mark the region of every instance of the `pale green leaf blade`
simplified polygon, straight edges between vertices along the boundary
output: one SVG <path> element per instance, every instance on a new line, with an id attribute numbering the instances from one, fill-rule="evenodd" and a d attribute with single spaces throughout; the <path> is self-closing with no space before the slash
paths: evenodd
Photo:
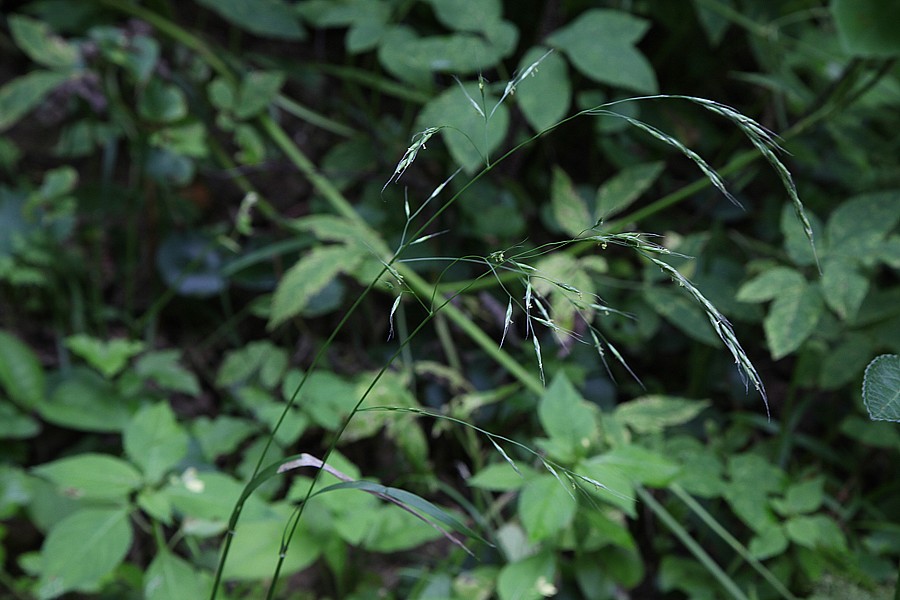
<path id="1" fill-rule="evenodd" d="M 577 509 L 577 502 L 566 488 L 552 475 L 542 475 L 529 481 L 522 490 L 519 497 L 519 516 L 530 540 L 536 542 L 550 538 L 558 533 L 571 524 Z"/>
<path id="2" fill-rule="evenodd" d="M 825 261 L 821 281 L 822 293 L 827 304 L 842 320 L 846 321 L 854 319 L 869 289 L 869 280 L 861 274 L 853 262 L 838 258 L 833 258 Z"/>
<path id="3" fill-rule="evenodd" d="M 61 426 L 84 431 L 111 432 L 118 432 L 122 430 L 130 418 L 133 411 L 133 403 L 123 396 L 113 383 L 105 379 L 95 372 L 82 367 L 76 367 L 53 390 L 48 401 L 44 402 L 36 408 L 45 420 Z"/>
<path id="4" fill-rule="evenodd" d="M 863 401 L 871 419 L 900 422 L 900 355 L 881 355 L 873 360 L 866 369 L 863 384 Z"/>
<path id="5" fill-rule="evenodd" d="M 801 289 L 806 285 L 806 281 L 802 274 L 796 270 L 785 267 L 774 267 L 763 272 L 741 286 L 736 295 L 737 300 L 744 302 L 762 302 L 771 300 L 786 292 Z"/>
<path id="6" fill-rule="evenodd" d="M 129 458 L 142 469 L 146 480 L 152 483 L 156 483 L 187 454 L 189 437 L 178 423 L 172 410 L 167 402 L 160 402 L 154 405 L 145 406 L 131 419 L 123 434 L 123 440 L 125 451 Z"/>
<path id="7" fill-rule="evenodd" d="M 37 106 L 47 94 L 69 78 L 69 74 L 47 71 L 34 71 L 12 80 L 0 87 L 0 132 L 4 131 Z"/>
<path id="8" fill-rule="evenodd" d="M 500 600 L 539 600 L 556 595 L 557 591 L 554 582 L 554 576 L 556 569 L 554 554 L 548 550 L 504 566 L 501 570 L 497 582 L 497 592 Z"/>
<path id="9" fill-rule="evenodd" d="M 594 224 L 585 202 L 578 193 L 570 177 L 559 166 L 554 166 L 551 187 L 551 204 L 553 217 L 564 232 L 573 237 L 577 237 Z"/>
<path id="10" fill-rule="evenodd" d="M 281 544 L 289 515 L 284 510 L 281 515 L 271 518 L 250 520 L 243 516 L 236 527 L 235 542 L 232 546 L 223 573 L 224 578 L 248 581 L 271 578 L 282 551 Z M 294 540 L 287 549 L 281 571 L 282 575 L 295 573 L 308 566 L 321 556 L 324 544 L 313 542 L 312 533 L 307 529 L 306 519 L 302 519 L 296 531 Z"/>
<path id="11" fill-rule="evenodd" d="M 500 0 L 426 0 L 432 7 L 438 20 L 452 30 L 478 32 L 483 31 L 486 24 L 500 20 L 503 8 Z"/>
<path id="12" fill-rule="evenodd" d="M 900 190 L 890 190 L 857 196 L 843 203 L 830 215 L 826 227 L 826 232 L 829 254 L 838 257 L 855 258 L 861 261 L 872 261 L 882 246 L 884 238 L 895 228 L 900 220 Z"/>
<path id="13" fill-rule="evenodd" d="M 258 71 L 247 74 L 242 80 L 233 109 L 237 118 L 246 119 L 257 115 L 265 110 L 278 94 L 285 80 L 284 74 L 276 71 Z"/>
<path id="14" fill-rule="evenodd" d="M 597 426 L 594 413 L 563 372 L 559 373 L 553 379 L 538 403 L 538 416 L 544 429 L 550 437 L 555 439 L 572 449 L 587 448 L 597 435 Z"/>
<path id="15" fill-rule="evenodd" d="M 524 486 L 526 482 L 538 474 L 533 469 L 524 464 L 517 465 L 519 472 L 517 473 L 508 462 L 499 462 L 486 466 L 472 477 L 467 480 L 467 484 L 475 488 L 493 491 L 510 491 L 517 490 Z"/>
<path id="16" fill-rule="evenodd" d="M 708 400 L 697 400 L 672 396 L 648 395 L 621 404 L 616 407 L 614 414 L 617 421 L 627 426 L 637 433 L 658 433 L 669 427 L 680 425 L 691 421 L 711 404 Z"/>
<path id="17" fill-rule="evenodd" d="M 208 573 L 201 571 L 196 567 L 162 547 L 158 551 L 144 575 L 144 599 L 149 600 L 182 600 L 188 598 L 204 598 L 209 595 L 212 581 Z"/>
<path id="18" fill-rule="evenodd" d="M 633 45 L 641 39 L 649 27 L 649 22 L 622 11 L 607 9 L 591 9 L 583 13 L 576 20 L 555 32 L 546 41 L 565 52 L 572 64 L 587 76 L 599 82 L 643 93 L 656 93 L 658 89 L 656 77 L 649 62 Z"/>
<path id="19" fill-rule="evenodd" d="M 180 364 L 181 351 L 176 349 L 148 352 L 136 361 L 134 370 L 140 377 L 154 382 L 162 389 L 174 391 L 194 396 L 200 394 L 200 385 L 195 375 Z"/>
<path id="20" fill-rule="evenodd" d="M 87 453 L 64 458 L 37 466 L 33 469 L 33 473 L 51 481 L 66 495 L 76 498 L 122 500 L 141 485 L 141 475 L 130 463 L 107 454 Z"/>
<path id="21" fill-rule="evenodd" d="M 671 461 L 664 456 L 636 445 L 625 445 L 616 447 L 604 454 L 592 459 L 593 463 L 607 466 L 618 470 L 627 477 L 634 481 L 655 487 L 663 487 L 672 481 L 681 472 L 678 464 Z"/>
<path id="22" fill-rule="evenodd" d="M 200 4 L 213 11 L 232 24 L 251 33 L 264 37 L 288 40 L 299 40 L 305 38 L 305 33 L 299 22 L 298 15 L 289 4 L 280 0 L 256 0 L 249 2 L 242 0 L 195 0 Z"/>
<path id="23" fill-rule="evenodd" d="M 287 271 L 277 287 L 272 299 L 271 315 L 268 328 L 272 329 L 301 312 L 308 304 L 315 294 L 319 292 L 333 279 L 341 273 L 353 268 L 359 257 L 358 253 L 350 251 L 342 245 L 319 246 L 312 250 Z"/>
<path id="24" fill-rule="evenodd" d="M 108 379 L 118 375 L 125 367 L 129 359 L 137 355 L 145 348 L 145 344 L 140 341 L 121 339 L 102 340 L 85 334 L 78 334 L 66 338 L 65 345 L 71 352 L 85 361 Z"/>
<path id="25" fill-rule="evenodd" d="M 768 313 L 764 320 L 764 328 L 768 345 L 773 359 L 778 360 L 796 350 L 814 331 L 823 310 L 823 302 L 821 294 L 816 286 L 804 285 L 783 292 L 772 304 Z"/>
<path id="26" fill-rule="evenodd" d="M 546 56 L 532 74 L 523 79 L 516 87 L 514 96 L 526 120 L 535 132 L 540 132 L 552 126 L 564 118 L 571 103 L 572 93 L 571 83 L 565 61 L 556 52 Z M 546 51 L 543 47 L 535 47 L 525 54 L 519 64 L 520 71 L 527 68 L 542 57 Z"/>
<path id="27" fill-rule="evenodd" d="M 44 402 L 46 395 L 46 384 L 45 375 L 37 355 L 25 344 L 15 336 L 0 329 L 0 384 L 6 392 L 10 399 L 23 408 L 30 409 Z"/>
<path id="28" fill-rule="evenodd" d="M 33 60 L 43 66 L 58 69 L 63 69 L 75 66 L 80 59 L 78 49 L 52 33 L 49 27 L 44 22 L 21 15 L 11 15 L 8 21 L 10 30 L 17 45 Z"/>
<path id="29" fill-rule="evenodd" d="M 121 508 L 90 508 L 75 512 L 58 523 L 52 528 L 44 542 L 41 552 L 41 571 L 37 594 L 42 598 L 53 598 L 71 590 L 95 586 L 121 563 L 131 545 L 132 533 L 126 510 Z"/>
<path id="30" fill-rule="evenodd" d="M 595 218 L 607 219 L 624 210 L 642 195 L 656 180 L 663 171 L 665 164 L 659 161 L 627 167 L 605 182 L 598 188 L 595 201 Z"/>

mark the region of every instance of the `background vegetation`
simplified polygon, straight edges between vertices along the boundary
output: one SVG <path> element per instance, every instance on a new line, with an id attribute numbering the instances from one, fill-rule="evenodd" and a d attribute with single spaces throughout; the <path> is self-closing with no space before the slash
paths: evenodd
<path id="1" fill-rule="evenodd" d="M 146 0 L 4 2 L 0 52 L 0 580 L 4 598 L 180 598 L 889 598 L 895 593 L 900 555 L 900 429 L 900 402 L 900 232 L 899 4 L 872 0 L 519 1 L 481 0 Z"/>

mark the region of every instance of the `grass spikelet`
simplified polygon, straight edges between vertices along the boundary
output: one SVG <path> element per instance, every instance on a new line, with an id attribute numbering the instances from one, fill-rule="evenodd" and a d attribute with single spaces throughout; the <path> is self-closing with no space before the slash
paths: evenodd
<path id="1" fill-rule="evenodd" d="M 405 171 L 415 160 L 419 151 L 425 149 L 426 142 L 443 128 L 441 127 L 430 127 L 414 135 L 411 144 L 407 149 L 404 155 L 398 163 L 392 175 L 382 188 L 382 192 L 393 182 L 398 181 Z"/>

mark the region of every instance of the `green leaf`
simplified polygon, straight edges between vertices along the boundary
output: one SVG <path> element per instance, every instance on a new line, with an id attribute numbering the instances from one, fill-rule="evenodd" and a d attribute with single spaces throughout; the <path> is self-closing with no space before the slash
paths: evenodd
<path id="1" fill-rule="evenodd" d="M 216 472 L 198 472 L 194 469 L 188 469 L 177 478 L 171 478 L 161 492 L 176 510 L 184 516 L 201 520 L 226 522 L 231 514 L 237 500 L 241 497 L 244 487 L 241 483 L 222 473 Z M 242 519 L 257 520 L 271 517 L 270 508 L 259 498 L 252 496 L 245 503 L 241 515 Z"/>
<path id="2" fill-rule="evenodd" d="M 737 300 L 744 302 L 765 302 L 778 297 L 785 292 L 803 288 L 806 284 L 806 280 L 801 273 L 796 270 L 785 267 L 774 267 L 763 272 L 741 286 L 736 295 Z"/>
<path id="3" fill-rule="evenodd" d="M 0 395 L 0 440 L 7 439 L 25 439 L 33 437 L 39 433 L 41 429 L 40 423 L 35 419 L 29 415 L 24 413 L 14 405 L 10 403 Z"/>
<path id="4" fill-rule="evenodd" d="M 842 531 L 833 520 L 824 515 L 813 515 L 811 516 L 799 516 L 789 519 L 785 524 L 785 530 L 791 541 L 808 548 L 827 548 L 837 550 L 846 550 L 846 540 Z"/>
<path id="5" fill-rule="evenodd" d="M 195 0 L 200 4 L 213 11 L 232 24 L 251 33 L 263 37 L 288 40 L 299 40 L 305 38 L 305 33 L 299 22 L 298 16 L 290 5 L 280 0 L 256 0 L 249 2 L 242 0 Z"/>
<path id="6" fill-rule="evenodd" d="M 94 588 L 122 562 L 132 543 L 132 533 L 127 511 L 119 508 L 90 508 L 78 511 L 68 516 L 53 527 L 45 540 L 41 550 L 40 575 L 38 586 L 38 596 L 43 599 L 54 598 L 72 590 Z"/>
<path id="7" fill-rule="evenodd" d="M 515 98 L 526 120 L 535 132 L 540 132 L 554 125 L 565 117 L 572 101 L 572 88 L 565 62 L 559 54 L 554 53 L 545 57 L 532 73 L 517 85 L 515 91 Z M 546 49 L 539 46 L 531 49 L 523 56 L 519 64 L 519 72 L 527 69 L 545 54 Z"/>
<path id="8" fill-rule="evenodd" d="M 211 588 L 212 581 L 208 573 L 198 570 L 197 567 L 170 552 L 166 547 L 161 547 L 147 569 L 144 578 L 144 599 L 149 600 L 180 600 L 188 598 L 204 598 L 208 596 Z"/>
<path id="9" fill-rule="evenodd" d="M 497 580 L 497 592 L 500 600 L 540 600 L 557 594 L 554 582 L 556 568 L 554 554 L 549 551 L 544 551 L 538 554 L 504 566 L 501 570 Z"/>
<path id="10" fill-rule="evenodd" d="M 629 427 L 637 433 L 660 433 L 666 428 L 689 422 L 711 405 L 708 400 L 696 400 L 671 396 L 648 395 L 618 405 L 614 412 L 615 418 L 621 423 Z"/>
<path id="11" fill-rule="evenodd" d="M 46 395 L 46 384 L 44 372 L 38 358 L 31 348 L 6 331 L 0 329 L 0 383 L 6 391 L 10 399 L 25 409 L 32 409 L 44 402 Z"/>
<path id="12" fill-rule="evenodd" d="M 835 257 L 827 259 L 824 263 L 821 284 L 822 291 L 826 303 L 843 321 L 853 321 L 869 289 L 869 280 L 859 272 L 856 266 L 852 261 Z"/>
<path id="13" fill-rule="evenodd" d="M 137 108 L 140 115 L 149 120 L 168 123 L 184 118 L 188 112 L 187 101 L 183 91 L 176 84 L 165 83 L 158 78 L 151 78 L 139 96 Z"/>
<path id="14" fill-rule="evenodd" d="M 785 516 L 808 513 L 818 510 L 824 501 L 824 476 L 815 478 L 790 485 L 786 491 L 783 499 L 772 499 L 772 505 L 776 511 Z"/>
<path id="15" fill-rule="evenodd" d="M 112 384 L 94 372 L 81 368 L 74 368 L 52 392 L 49 401 L 44 402 L 36 408 L 44 419 L 58 425 L 84 431 L 115 432 L 121 431 L 130 419 L 132 412 L 132 403 L 123 398 Z"/>
<path id="16" fill-rule="evenodd" d="M 571 449 L 576 453 L 585 451 L 598 435 L 595 413 L 574 387 L 564 373 L 560 372 L 553 379 L 538 403 L 538 416 L 545 431 L 551 438 Z"/>
<path id="17" fill-rule="evenodd" d="M 670 289 L 654 287 L 644 291 L 643 297 L 653 309 L 670 323 L 692 338 L 702 343 L 716 347 L 721 347 L 721 341 L 714 331 L 707 315 L 698 304 L 685 294 L 676 289 Z"/>
<path id="18" fill-rule="evenodd" d="M 272 308 L 268 328 L 273 329 L 288 319 L 302 312 L 316 293 L 320 292 L 332 279 L 352 268 L 361 259 L 359 254 L 343 245 L 316 246 L 287 271 L 277 287 L 272 299 Z"/>
<path id="19" fill-rule="evenodd" d="M 181 351 L 176 349 L 147 352 L 137 360 L 134 366 L 134 372 L 143 379 L 148 379 L 154 382 L 162 389 L 179 392 L 193 396 L 200 394 L 200 385 L 195 375 L 186 369 L 179 363 L 181 356 Z"/>
<path id="20" fill-rule="evenodd" d="M 570 177 L 559 166 L 554 166 L 551 187 L 551 204 L 553 217 L 562 230 L 568 235 L 576 237 L 582 234 L 593 225 L 592 217 L 588 211 L 585 201 L 579 195 Z"/>
<path id="21" fill-rule="evenodd" d="M 788 255 L 796 266 L 810 266 L 816 264 L 816 256 L 806 234 L 804 225 L 797 217 L 797 212 L 793 204 L 784 204 L 782 211 L 780 225 L 784 238 L 784 247 Z M 804 211 L 810 224 L 815 240 L 824 240 L 821 221 L 811 211 Z"/>
<path id="22" fill-rule="evenodd" d="M 131 420 L 123 433 L 123 441 L 126 454 L 142 469 L 147 482 L 156 483 L 187 454 L 189 437 L 178 423 L 172 410 L 166 401 L 143 407 Z"/>
<path id="23" fill-rule="evenodd" d="M 826 233 L 829 253 L 840 258 L 855 258 L 866 264 L 871 264 L 878 260 L 878 254 L 884 239 L 900 222 L 900 191 L 891 190 L 857 196 L 840 205 L 830 216 L 826 228 Z"/>
<path id="24" fill-rule="evenodd" d="M 531 542 L 536 542 L 553 537 L 571 524 L 577 509 L 577 503 L 570 490 L 566 489 L 554 476 L 548 474 L 539 476 L 527 482 L 519 496 L 518 514 Z"/>
<path id="25" fill-rule="evenodd" d="M 483 31 L 486 24 L 500 20 L 502 15 L 502 5 L 500 0 L 426 0 L 432 7 L 438 20 L 452 30 L 478 32 Z"/>
<path id="26" fill-rule="evenodd" d="M 124 339 L 115 339 L 104 341 L 85 334 L 78 334 L 66 338 L 65 344 L 68 349 L 84 360 L 109 380 L 121 372 L 127 364 L 129 359 L 143 351 L 146 345 L 142 342 Z"/>
<path id="27" fill-rule="evenodd" d="M 259 382 L 266 388 L 273 388 L 281 381 L 288 366 L 288 357 L 286 351 L 267 340 L 262 340 L 249 343 L 238 349 L 229 351 L 222 362 L 216 377 L 216 385 L 220 387 L 230 387 L 246 384 L 254 375 L 258 375 Z"/>
<path id="28" fill-rule="evenodd" d="M 497 99 L 486 90 L 483 107 L 478 83 L 466 83 L 461 85 L 465 92 L 455 85 L 427 103 L 417 119 L 417 126 L 423 129 L 430 127 L 443 127 L 441 134 L 454 160 L 468 173 L 473 173 L 486 165 L 492 152 L 500 145 L 506 134 L 509 121 L 508 111 L 504 103 L 499 105 L 490 120 L 485 118 L 493 108 Z M 486 115 L 479 114 L 472 102 L 476 103 Z"/>
<path id="29" fill-rule="evenodd" d="M 504 461 L 486 466 L 473 476 L 467 480 L 467 485 L 477 488 L 492 491 L 511 491 L 520 489 L 531 479 L 537 476 L 536 471 L 524 464 L 517 464 L 518 474 L 509 463 Z"/>
<path id="30" fill-rule="evenodd" d="M 585 488 L 594 496 L 621 509 L 629 516 L 633 518 L 637 518 L 636 505 L 636 500 L 634 496 L 634 486 L 631 478 L 617 467 L 610 464 L 599 457 L 594 457 L 579 464 L 575 470 L 578 474 L 592 479 L 602 485 L 591 487 L 584 481 Z"/>
<path id="31" fill-rule="evenodd" d="M 191 423 L 193 436 L 199 444 L 206 459 L 211 462 L 220 456 L 234 451 L 242 441 L 257 431 L 258 425 L 250 420 L 225 415 L 221 415 L 213 419 L 203 416 L 193 419 Z"/>
<path id="32" fill-rule="evenodd" d="M 666 165 L 661 161 L 657 161 L 637 165 L 625 168 L 602 184 L 597 190 L 595 202 L 595 218 L 607 219 L 624 210 L 642 195 L 657 179 Z"/>
<path id="33" fill-rule="evenodd" d="M 867 57 L 890 57 L 900 55 L 900 37 L 896 25 L 900 20 L 900 6 L 895 2 L 880 0 L 832 0 L 831 8 L 837 28 L 839 37 L 845 48 L 853 55 Z"/>
<path id="34" fill-rule="evenodd" d="M 25 75 L 12 80 L 0 87 L 0 133 L 14 124 L 22 117 L 38 105 L 48 93 L 70 78 L 69 74 L 47 71 L 34 71 Z"/>
<path id="35" fill-rule="evenodd" d="M 799 287 L 784 290 L 773 302 L 764 321 L 764 328 L 768 345 L 773 358 L 777 361 L 799 348 L 815 329 L 823 310 L 823 302 L 821 294 L 816 286 L 804 285 Z"/>
<path id="36" fill-rule="evenodd" d="M 633 45 L 643 37 L 649 27 L 649 22 L 622 11 L 607 9 L 590 9 L 581 14 L 577 19 L 549 36 L 547 42 L 565 52 L 574 66 L 587 76 L 599 82 L 643 93 L 657 93 L 658 89 L 655 75 L 649 62 Z"/>
<path id="37" fill-rule="evenodd" d="M 359 397 L 356 385 L 329 371 L 316 371 L 309 376 L 302 394 L 301 410 L 308 415 L 319 425 L 329 430 L 337 430 L 358 402 Z M 283 390 L 286 401 L 293 394 L 296 384 L 286 378 Z"/>
<path id="38" fill-rule="evenodd" d="M 871 419 L 900 422 L 900 355 L 881 355 L 874 359 L 866 368 L 862 391 L 863 401 Z"/>
<path id="39" fill-rule="evenodd" d="M 106 454 L 87 453 L 64 458 L 37 466 L 33 469 L 33 473 L 51 481 L 67 496 L 75 498 L 102 499 L 122 501 L 141 484 L 140 474 L 130 463 Z"/>
<path id="40" fill-rule="evenodd" d="M 633 481 L 656 487 L 663 487 L 672 481 L 679 474 L 680 466 L 664 456 L 636 445 L 625 445 L 616 447 L 606 453 L 591 459 L 592 464 L 599 464 L 617 469 Z"/>
<path id="41" fill-rule="evenodd" d="M 69 166 L 63 166 L 49 171 L 45 174 L 38 193 L 41 198 L 46 201 L 59 200 L 74 190 L 78 181 L 78 174 L 76 170 Z"/>
<path id="42" fill-rule="evenodd" d="M 787 549 L 789 542 L 782 527 L 773 525 L 754 536 L 749 543 L 748 550 L 753 557 L 759 560 L 764 560 L 781 554 Z"/>
<path id="43" fill-rule="evenodd" d="M 44 22 L 20 15 L 11 15 L 8 20 L 10 30 L 17 45 L 33 60 L 43 66 L 58 69 L 64 69 L 76 66 L 79 61 L 79 53 L 76 47 L 64 41 L 61 37 L 54 35 L 48 26 Z"/>
<path id="44" fill-rule="evenodd" d="M 262 113 L 277 96 L 285 80 L 284 74 L 280 72 L 273 72 L 257 71 L 248 74 L 242 79 L 233 108 L 235 115 L 238 119 L 247 119 Z"/>

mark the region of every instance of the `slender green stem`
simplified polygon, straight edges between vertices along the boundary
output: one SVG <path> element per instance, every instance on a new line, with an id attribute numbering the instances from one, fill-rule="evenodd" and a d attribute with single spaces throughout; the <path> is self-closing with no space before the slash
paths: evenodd
<path id="1" fill-rule="evenodd" d="M 674 494 L 715 533 L 721 537 L 738 555 L 761 575 L 784 598 L 790 600 L 796 600 L 796 596 L 791 593 L 777 577 L 758 560 L 750 554 L 749 550 L 732 535 L 695 499 L 678 484 L 674 483 L 667 488 Z"/>
<path id="2" fill-rule="evenodd" d="M 638 485 L 634 488 L 642 501 L 649 507 L 665 526 L 669 529 L 728 592 L 732 597 L 738 600 L 749 600 L 749 598 L 728 575 L 690 535 L 682 526 L 673 515 L 666 510 L 644 487 Z"/>

